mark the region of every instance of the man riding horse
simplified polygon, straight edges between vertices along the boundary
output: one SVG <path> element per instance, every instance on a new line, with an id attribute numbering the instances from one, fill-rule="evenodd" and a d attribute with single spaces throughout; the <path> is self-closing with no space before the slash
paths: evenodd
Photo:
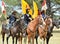
<path id="1" fill-rule="evenodd" d="M 10 29 L 13 25 L 13 23 L 17 20 L 16 13 L 18 12 L 14 11 L 13 11 L 11 15 L 8 17 L 6 18 L 9 19 L 9 24 L 7 25 L 7 29 Z"/>
<path id="2" fill-rule="evenodd" d="M 43 9 L 41 12 L 43 19 L 47 18 L 46 17 L 45 12 Z"/>
<path id="3" fill-rule="evenodd" d="M 27 25 L 32 19 L 30 14 L 29 13 L 29 9 L 26 9 L 26 14 L 24 16 L 25 24 Z"/>
<path id="4" fill-rule="evenodd" d="M 44 20 L 45 20 L 46 16 L 47 17 L 49 16 L 45 15 L 45 10 L 42 10 L 41 13 Z M 50 18 L 51 23 L 49 27 L 49 29 L 52 27 L 52 20 Z M 52 33 L 51 36 L 53 36 Z M 51 17 L 50 15 L 49 17 Z M 51 30 L 49 30 L 49 31 L 50 31 Z"/>

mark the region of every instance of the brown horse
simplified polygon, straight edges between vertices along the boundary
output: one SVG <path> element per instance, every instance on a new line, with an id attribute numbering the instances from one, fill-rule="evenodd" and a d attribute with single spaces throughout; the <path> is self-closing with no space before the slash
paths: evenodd
<path id="1" fill-rule="evenodd" d="M 58 30 L 58 24 L 54 21 L 56 20 L 52 20 L 51 16 L 49 19 L 50 19 L 52 25 L 49 26 L 46 38 L 46 44 L 50 43 L 49 42 L 50 37 L 54 36 L 51 34 L 53 31 L 54 25 Z M 38 32 L 37 30 L 36 39 L 36 44 L 38 44 L 38 40 L 37 42 L 38 38 Z"/>
<path id="2" fill-rule="evenodd" d="M 9 32 L 6 28 L 6 21 L 3 21 L 2 24 L 2 31 L 1 29 L 2 38 L 3 44 L 4 44 L 5 34 L 9 33 Z"/>
<path id="3" fill-rule="evenodd" d="M 32 39 L 33 44 L 34 44 L 34 39 L 36 30 L 38 26 L 38 24 L 42 24 L 43 22 L 42 16 L 41 15 L 37 17 L 28 24 L 27 28 L 28 40 L 28 44 L 30 44 L 30 41 L 31 37 Z"/>
<path id="4" fill-rule="evenodd" d="M 51 25 L 50 26 L 48 29 L 46 40 L 46 44 L 49 44 L 50 37 L 54 36 L 52 34 L 54 26 L 58 29 L 59 27 L 58 28 L 59 23 L 58 25 L 55 20 L 51 18 L 49 19 L 53 21 L 51 23 L 53 24 Z"/>
<path id="5" fill-rule="evenodd" d="M 47 34 L 49 26 L 53 24 L 51 24 L 52 22 L 50 17 L 47 17 L 45 20 L 45 25 L 41 25 L 43 26 L 39 25 L 38 29 L 40 38 L 42 40 L 42 44 L 45 44 L 45 41 Z"/>
<path id="6" fill-rule="evenodd" d="M 6 24 L 4 24 L 6 23 L 2 24 L 2 29 L 1 34 L 2 32 L 2 39 L 3 37 L 2 41 L 3 39 L 3 44 L 4 44 L 4 38 L 6 33 L 8 33 L 7 39 L 5 40 L 7 40 L 7 44 L 8 44 L 8 40 L 11 35 L 12 37 L 13 42 L 12 40 L 13 44 L 14 44 L 14 37 L 16 37 L 16 44 L 17 44 L 17 37 L 18 39 L 20 36 L 21 40 L 20 38 L 21 42 L 22 44 L 22 42 L 21 38 L 22 40 L 22 32 L 23 34 L 22 29 L 25 29 L 24 28 L 24 20 L 23 19 L 19 19 L 19 20 L 15 22 L 13 26 L 8 30 L 6 28 Z M 23 31 L 24 31 L 25 30 L 23 30 Z M 20 35 L 20 33 L 21 33 L 21 34 Z"/>
<path id="7" fill-rule="evenodd" d="M 3 44 L 4 44 L 5 34 L 7 34 L 7 38 L 6 36 L 7 40 L 6 38 L 7 44 L 8 44 L 8 40 L 10 36 L 12 36 L 13 44 L 14 44 L 14 37 L 11 35 L 10 30 L 9 28 L 9 30 L 5 27 L 7 27 L 5 23 L 3 23 L 2 26 L 2 32 L 1 30 L 2 38 Z"/>
<path id="8" fill-rule="evenodd" d="M 26 27 L 24 19 L 20 19 L 20 20 L 16 22 L 14 26 L 10 29 L 10 33 L 13 37 L 16 36 L 16 44 L 17 44 L 17 39 L 19 39 L 19 44 L 22 44 L 22 39 L 23 35 L 26 31 L 25 27 L 26 29 Z"/>

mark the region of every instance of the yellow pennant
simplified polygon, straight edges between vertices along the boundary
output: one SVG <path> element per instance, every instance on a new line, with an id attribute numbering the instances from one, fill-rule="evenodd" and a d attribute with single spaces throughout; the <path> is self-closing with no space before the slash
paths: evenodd
<path id="1" fill-rule="evenodd" d="M 28 4 L 25 0 L 21 0 L 22 4 L 21 2 L 22 6 L 22 10 L 25 15 L 26 13 L 26 8 L 30 9 L 30 8 Z"/>
<path id="2" fill-rule="evenodd" d="M 33 1 L 33 2 L 34 14 L 32 16 L 33 19 L 37 17 L 38 15 L 38 9 L 37 5 L 35 1 Z"/>

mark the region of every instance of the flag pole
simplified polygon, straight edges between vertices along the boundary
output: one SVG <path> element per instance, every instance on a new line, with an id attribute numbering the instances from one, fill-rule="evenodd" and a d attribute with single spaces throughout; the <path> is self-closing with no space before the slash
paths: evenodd
<path id="1" fill-rule="evenodd" d="M 44 11 L 46 16 L 46 9 Z"/>
<path id="2" fill-rule="evenodd" d="M 2 0 L 2 16 L 3 16 L 5 20 L 2 22 L 6 24 L 7 18 L 7 16 L 5 6 L 4 0 Z"/>

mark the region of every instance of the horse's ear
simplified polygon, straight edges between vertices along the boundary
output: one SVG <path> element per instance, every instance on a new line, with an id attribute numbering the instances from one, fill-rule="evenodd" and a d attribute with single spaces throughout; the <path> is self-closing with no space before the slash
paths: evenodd
<path id="1" fill-rule="evenodd" d="M 42 17 L 42 15 L 39 15 L 39 17 Z"/>

